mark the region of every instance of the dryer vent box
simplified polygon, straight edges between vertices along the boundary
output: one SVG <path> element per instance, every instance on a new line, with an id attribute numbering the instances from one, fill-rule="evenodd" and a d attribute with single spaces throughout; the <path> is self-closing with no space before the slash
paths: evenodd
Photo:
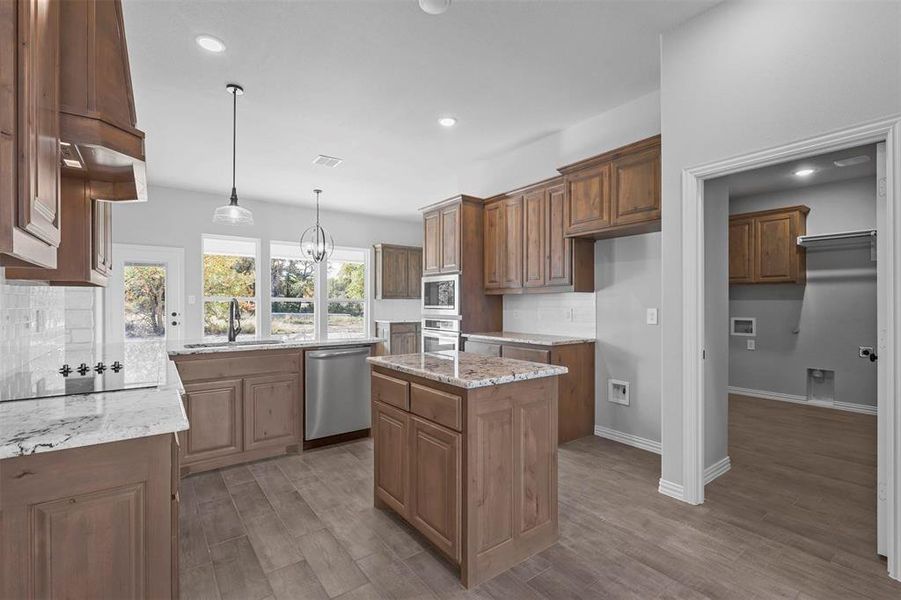
<path id="1" fill-rule="evenodd" d="M 630 384 L 626 381 L 612 379 L 608 379 L 608 401 L 623 405 L 630 405 Z"/>

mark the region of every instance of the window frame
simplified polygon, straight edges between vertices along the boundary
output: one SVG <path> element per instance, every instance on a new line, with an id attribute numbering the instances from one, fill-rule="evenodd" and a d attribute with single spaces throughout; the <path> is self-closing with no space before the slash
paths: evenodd
<path id="1" fill-rule="evenodd" d="M 205 307 L 207 302 L 229 302 L 233 296 L 206 296 L 204 257 L 208 254 L 205 250 L 205 240 L 213 240 L 246 244 L 252 242 L 254 246 L 254 286 L 255 296 L 235 296 L 240 301 L 253 302 L 255 307 L 254 321 L 256 336 L 268 334 L 261 329 L 261 287 L 262 281 L 260 265 L 261 261 L 261 239 L 244 236 L 235 236 L 219 234 L 209 234 L 203 233 L 201 237 L 200 268 L 201 301 L 199 307 L 199 320 L 202 339 L 212 339 L 220 336 L 207 335 L 205 328 Z M 212 255 L 231 256 L 224 253 L 208 253 Z"/>
<path id="2" fill-rule="evenodd" d="M 348 246 L 335 246 L 333 255 L 329 260 L 336 254 L 342 252 L 360 253 L 364 267 L 364 287 L 362 300 L 334 299 L 328 297 L 328 272 L 327 263 L 323 269 L 324 262 L 319 264 L 320 270 L 320 286 L 316 289 L 322 291 L 324 310 L 319 312 L 323 313 L 317 319 L 321 328 L 321 340 L 336 339 L 345 339 L 349 340 L 365 338 L 371 336 L 371 289 L 370 285 L 371 271 L 371 248 L 364 248 Z M 337 337 L 329 338 L 328 333 L 328 324 L 329 306 L 330 302 L 353 303 L 363 303 L 363 330 L 361 338 L 345 337 Z"/>

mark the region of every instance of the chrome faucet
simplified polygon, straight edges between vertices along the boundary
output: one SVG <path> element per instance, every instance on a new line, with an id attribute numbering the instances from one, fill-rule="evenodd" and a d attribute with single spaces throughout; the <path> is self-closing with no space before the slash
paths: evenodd
<path id="1" fill-rule="evenodd" d="M 229 305 L 228 324 L 228 341 L 233 343 L 236 339 L 238 334 L 241 333 L 241 316 L 239 303 L 236 298 L 232 298 Z"/>

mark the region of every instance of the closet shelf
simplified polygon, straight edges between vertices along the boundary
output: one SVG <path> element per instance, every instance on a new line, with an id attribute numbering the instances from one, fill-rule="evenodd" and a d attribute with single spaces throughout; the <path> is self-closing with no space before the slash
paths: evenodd
<path id="1" fill-rule="evenodd" d="M 797 245 L 802 247 L 814 249 L 817 248 L 830 248 L 871 244 L 875 242 L 877 233 L 875 229 L 859 230 L 811 235 L 803 235 L 797 237 Z"/>

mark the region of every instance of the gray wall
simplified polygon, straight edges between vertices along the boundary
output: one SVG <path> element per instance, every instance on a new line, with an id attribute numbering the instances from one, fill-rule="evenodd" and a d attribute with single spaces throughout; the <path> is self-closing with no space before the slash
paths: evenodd
<path id="1" fill-rule="evenodd" d="M 181 247 L 185 249 L 185 296 L 194 295 L 198 299 L 195 305 L 184 304 L 185 339 L 196 339 L 202 336 L 201 236 L 206 233 L 257 238 L 262 239 L 261 249 L 263 264 L 268 264 L 268 241 L 294 241 L 315 219 L 314 209 L 242 199 L 241 204 L 253 210 L 255 223 L 252 227 L 236 227 L 212 224 L 213 209 L 227 201 L 226 193 L 214 194 L 153 186 L 149 190 L 149 201 L 145 203 L 115 205 L 113 217 L 113 242 Z M 422 226 L 417 214 L 407 221 L 340 212 L 322 211 L 321 224 L 333 235 L 336 245 L 366 248 L 378 242 L 422 245 Z M 387 300 L 373 302 L 373 318 L 401 318 L 420 319 L 419 300 Z M 268 306 L 261 308 L 261 318 L 266 318 Z"/>
<path id="2" fill-rule="evenodd" d="M 659 442 L 660 438 L 660 326 L 646 324 L 646 308 L 659 307 L 660 289 L 660 232 L 595 242 L 595 270 L 597 318 L 596 373 L 596 423 L 600 426 Z M 630 406 L 624 406 L 607 401 L 607 383 L 609 378 L 630 381 Z M 667 316 L 658 314 L 658 320 Z"/>
<path id="3" fill-rule="evenodd" d="M 756 351 L 746 350 L 746 337 L 730 336 L 729 384 L 738 387 L 807 397 L 807 368 L 835 370 L 835 401 L 875 406 L 876 402 L 876 364 L 858 357 L 858 345 L 876 346 L 877 329 L 876 302 L 876 266 L 867 248 L 807 251 L 807 285 L 730 285 L 730 317 L 757 317 Z M 738 198 L 730 202 L 730 213 L 740 213 L 798 204 L 809 205 L 808 233 L 813 234 L 875 227 L 876 191 L 875 176 L 785 192 Z"/>
<path id="4" fill-rule="evenodd" d="M 704 410 L 705 425 L 704 448 L 705 468 L 713 465 L 728 455 L 728 373 L 729 369 L 728 302 L 728 228 L 729 202 L 727 182 L 721 179 L 705 183 L 705 202 L 704 211 L 705 233 L 705 346 L 706 352 Z"/>
<path id="5" fill-rule="evenodd" d="M 661 44 L 661 92 L 663 229 L 662 242 L 662 390 L 662 479 L 677 484 L 683 483 L 683 361 L 682 171 L 690 167 L 796 141 L 898 113 L 901 102 L 901 2 L 819 2 L 813 11 L 809 2 L 724 2 L 663 34 Z"/>

